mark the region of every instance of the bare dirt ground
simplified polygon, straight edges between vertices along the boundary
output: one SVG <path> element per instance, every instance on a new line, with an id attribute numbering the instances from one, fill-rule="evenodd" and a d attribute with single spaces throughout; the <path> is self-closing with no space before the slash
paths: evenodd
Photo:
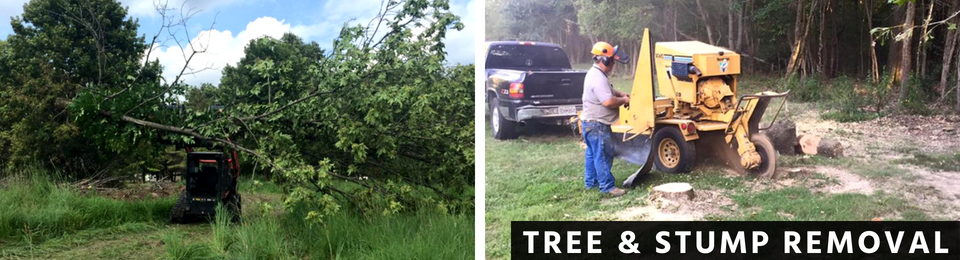
<path id="1" fill-rule="evenodd" d="M 118 200 L 137 200 L 166 197 L 176 197 L 182 191 L 183 187 L 174 182 L 164 181 L 157 181 L 155 182 L 121 182 L 117 184 L 95 186 L 97 185 L 90 185 L 76 184 L 79 190 L 84 194 L 94 195 L 106 197 Z"/>
<path id="2" fill-rule="evenodd" d="M 904 174 L 873 180 L 866 180 L 841 169 L 818 167 L 817 171 L 826 175 L 837 176 L 843 184 L 841 190 L 866 191 L 863 187 L 873 187 L 889 193 L 901 195 L 910 201 L 915 202 L 936 218 L 960 219 L 960 172 L 931 169 L 925 167 L 901 163 L 897 160 L 913 158 L 913 151 L 936 154 L 951 154 L 960 152 L 960 115 L 940 115 L 928 116 L 906 115 L 893 115 L 867 121 L 845 123 L 820 119 L 818 111 L 805 104 L 792 104 L 791 118 L 796 123 L 798 134 L 814 134 L 824 137 L 834 138 L 842 143 L 846 156 L 863 164 L 879 167 L 884 164 L 892 165 Z"/>
<path id="3" fill-rule="evenodd" d="M 843 144 L 846 155 L 853 158 L 890 160 L 905 158 L 903 151 L 911 149 L 921 149 L 925 152 L 934 153 L 952 153 L 960 151 L 960 115 L 942 115 L 928 116 L 906 115 L 893 115 L 867 121 L 843 123 L 830 120 L 820 119 L 819 112 L 808 104 L 790 104 L 793 109 L 791 119 L 797 124 L 797 134 L 814 134 L 823 137 L 830 137 L 839 141 Z"/>

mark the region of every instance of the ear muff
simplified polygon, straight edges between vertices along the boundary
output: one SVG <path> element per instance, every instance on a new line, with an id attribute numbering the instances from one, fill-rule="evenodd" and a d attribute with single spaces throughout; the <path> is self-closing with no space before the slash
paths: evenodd
<path id="1" fill-rule="evenodd" d="M 614 59 L 609 57 L 603 56 L 596 56 L 595 55 L 594 60 L 599 61 L 605 66 L 610 66 L 613 64 L 614 60 Z"/>
<path id="2" fill-rule="evenodd" d="M 594 56 L 594 60 L 601 62 L 606 66 L 611 66 L 615 60 L 616 48 L 605 42 L 599 42 L 594 45 L 592 51 L 591 51 Z M 609 53 L 613 51 L 615 53 Z"/>

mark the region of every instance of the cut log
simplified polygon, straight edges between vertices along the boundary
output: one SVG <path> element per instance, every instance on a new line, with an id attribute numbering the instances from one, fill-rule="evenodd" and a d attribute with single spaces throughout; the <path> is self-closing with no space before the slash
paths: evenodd
<path id="1" fill-rule="evenodd" d="M 828 138 L 824 138 L 814 135 L 802 135 L 798 137 L 801 150 L 804 154 L 813 155 L 818 155 L 834 158 L 844 157 L 842 144 L 838 141 Z"/>
<path id="2" fill-rule="evenodd" d="M 812 135 L 802 135 L 798 137 L 798 140 L 802 153 L 810 155 L 814 155 L 818 154 L 817 148 L 821 140 L 820 136 Z"/>
<path id="3" fill-rule="evenodd" d="M 667 183 L 653 187 L 651 193 L 653 196 L 667 199 L 677 201 L 682 201 L 691 200 L 695 198 L 695 193 L 691 185 L 687 183 Z"/>
<path id="4" fill-rule="evenodd" d="M 823 138 L 817 146 L 818 154 L 832 158 L 836 158 L 843 157 L 843 148 L 841 143 L 835 140 L 831 139 Z"/>
<path id="5" fill-rule="evenodd" d="M 779 120 L 769 127 L 765 132 L 765 133 L 770 139 L 776 150 L 780 152 L 780 154 L 790 155 L 794 155 L 797 153 L 796 148 L 798 141 L 795 122 L 785 119 L 783 120 Z"/>

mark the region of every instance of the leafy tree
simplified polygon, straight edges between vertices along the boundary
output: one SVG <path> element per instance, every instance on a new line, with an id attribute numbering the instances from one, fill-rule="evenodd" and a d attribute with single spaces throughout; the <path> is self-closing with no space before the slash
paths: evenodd
<path id="1" fill-rule="evenodd" d="M 208 142 L 244 153 L 242 160 L 256 162 L 258 170 L 271 172 L 288 193 L 286 206 L 307 206 L 314 221 L 339 210 L 346 201 L 351 208 L 372 214 L 387 214 L 423 207 L 449 212 L 465 212 L 473 209 L 474 150 L 473 93 L 473 66 L 448 66 L 443 41 L 449 29 L 463 29 L 458 17 L 450 13 L 448 0 L 387 1 L 374 20 L 366 25 L 344 25 L 328 52 L 289 33 L 280 39 L 263 38 L 252 41 L 240 62 L 226 69 L 220 86 L 202 85 L 198 88 L 188 87 L 179 78 L 188 71 L 189 60 L 208 51 L 199 43 L 179 41 L 193 37 L 178 37 L 169 41 L 188 50 L 184 72 L 171 79 L 160 79 L 160 67 L 143 37 L 136 37 L 137 21 L 126 17 L 126 11 L 114 0 L 35 0 L 26 5 L 24 16 L 13 20 L 15 34 L 5 43 L 0 43 L 0 66 L 24 70 L 0 73 L 0 93 L 5 101 L 0 107 L 0 145 L 6 153 L 6 165 L 15 166 L 38 160 L 71 172 L 110 169 L 110 162 L 119 162 L 118 172 L 168 171 L 173 151 L 163 151 L 171 143 Z M 164 30 L 170 35 L 185 33 L 187 14 L 167 15 L 175 10 L 160 7 L 160 16 L 165 25 L 152 39 L 154 43 Z M 215 102 L 226 105 L 220 110 L 206 109 Z"/>
<path id="2" fill-rule="evenodd" d="M 221 93 L 219 88 L 210 83 L 203 83 L 198 87 L 191 87 L 186 90 L 185 98 L 186 100 L 185 107 L 195 111 L 204 111 L 215 105 L 223 105 L 221 98 Z"/>
<path id="3" fill-rule="evenodd" d="M 224 68 L 221 83 L 221 88 L 228 93 L 225 97 L 244 97 L 239 99 L 224 100 L 224 105 L 230 106 L 237 103 L 267 104 L 276 102 L 285 103 L 299 98 L 291 94 L 307 91 L 308 86 L 315 85 L 315 75 L 311 72 L 325 56 L 317 43 L 304 43 L 302 39 L 288 31 L 279 39 L 265 37 L 251 40 L 245 48 L 245 56 L 234 66 L 229 65 Z"/>
<path id="4" fill-rule="evenodd" d="M 34 0 L 24 5 L 22 17 L 14 17 L 11 22 L 14 34 L 9 36 L 3 51 L 2 66 L 16 70 L 4 69 L 0 86 L 5 103 L 0 120 L 0 144 L 5 152 L 2 156 L 8 168 L 31 163 L 40 163 L 80 174 L 126 166 L 137 160 L 115 160 L 112 154 L 104 152 L 104 147 L 93 144 L 82 132 L 99 131 L 95 129 L 82 129 L 66 109 L 71 100 L 84 92 L 102 93 L 106 87 L 148 83 L 157 80 L 159 67 L 155 62 L 144 67 L 140 60 L 147 46 L 137 32 L 138 25 L 135 19 L 126 18 L 126 9 L 113 0 L 87 0 L 77 1 L 55 0 Z M 151 144 L 140 142 L 106 144 L 115 148 L 122 146 L 143 152 Z"/>
<path id="5" fill-rule="evenodd" d="M 254 40 L 247 49 L 243 60 L 227 69 L 216 96 L 227 106 L 221 111 L 209 111 L 200 107 L 199 93 L 187 94 L 186 86 L 177 79 L 162 83 L 158 81 L 85 89 L 71 103 L 71 110 L 87 135 L 103 143 L 128 143 L 137 139 L 164 140 L 189 143 L 203 141 L 237 150 L 281 181 L 288 192 L 287 206 L 304 205 L 311 209 L 310 218 L 317 220 L 340 209 L 345 200 L 351 207 L 369 213 L 391 213 L 427 206 L 444 211 L 470 211 L 473 206 L 473 65 L 447 67 L 443 41 L 448 29 L 462 29 L 459 18 L 450 13 L 448 1 L 409 0 L 388 2 L 377 17 L 366 26 L 344 26 L 329 52 L 320 51 L 315 43 L 305 44 L 298 38 L 288 35 L 279 40 L 264 38 Z M 190 95 L 196 103 L 182 112 L 166 108 L 183 95 Z M 112 146 L 115 151 L 127 150 L 130 146 Z M 197 49 L 189 57 L 206 51 Z"/>

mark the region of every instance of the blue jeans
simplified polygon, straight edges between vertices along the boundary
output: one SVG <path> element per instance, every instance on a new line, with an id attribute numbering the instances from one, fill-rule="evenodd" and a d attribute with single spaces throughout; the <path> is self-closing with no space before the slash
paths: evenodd
<path id="1" fill-rule="evenodd" d="M 599 186 L 600 192 L 608 192 L 615 188 L 614 177 L 611 172 L 611 168 L 614 155 L 611 139 L 612 132 L 610 126 L 597 122 L 582 122 L 581 126 L 583 138 L 587 147 L 585 153 L 585 188 L 590 189 Z"/>

